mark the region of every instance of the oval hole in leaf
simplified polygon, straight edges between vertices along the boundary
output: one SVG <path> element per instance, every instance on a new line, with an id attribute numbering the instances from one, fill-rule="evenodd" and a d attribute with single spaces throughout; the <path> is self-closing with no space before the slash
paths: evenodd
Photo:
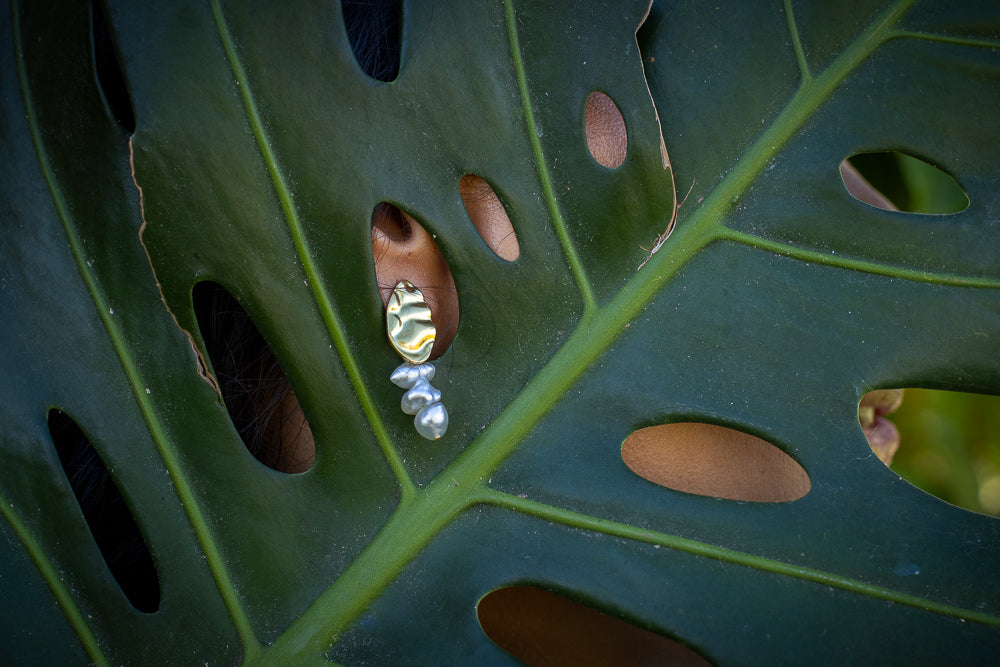
<path id="1" fill-rule="evenodd" d="M 91 34 L 94 64 L 99 88 L 110 113 L 119 125 L 130 135 L 134 133 L 136 125 L 132 103 L 99 0 L 90 0 Z"/>
<path id="2" fill-rule="evenodd" d="M 533 667 L 571 667 L 594 666 L 667 665 L 707 667 L 710 663 L 690 649 L 677 642 L 638 627 L 557 594 L 533 586 L 513 586 L 496 590 L 483 597 L 477 606 L 478 620 L 485 634 L 496 644 L 522 662 Z"/>
<path id="3" fill-rule="evenodd" d="M 634 473 L 661 486 L 688 493 L 727 499 L 761 502 L 789 502 L 803 497 L 811 488 L 809 477 L 800 465 L 779 448 L 761 439 L 743 432 L 716 425 L 701 423 L 673 423 L 644 428 L 634 432 L 626 438 L 622 446 L 622 459 Z"/>
<path id="4" fill-rule="evenodd" d="M 396 79 L 400 70 L 401 23 L 400 0 L 343 0 L 341 4 L 345 27 L 350 44 L 357 63 L 366 74 L 379 81 L 390 82 Z"/>
<path id="5" fill-rule="evenodd" d="M 431 310 L 431 317 L 436 329 L 435 343 L 429 360 L 437 359 L 447 350 L 456 335 L 459 321 L 459 304 L 457 291 L 452 274 L 445 258 L 430 233 L 410 216 L 395 206 L 383 202 L 376 206 L 372 215 L 371 238 L 377 283 L 385 306 L 395 285 L 401 280 L 407 280 L 420 290 Z"/>
<path id="6" fill-rule="evenodd" d="M 99 550 L 113 577 L 132 606 L 139 611 L 149 613 L 157 611 L 160 604 L 160 587 L 156 568 L 144 538 L 128 506 L 104 463 L 91 443 L 76 423 L 63 412 L 53 409 L 48 412 L 48 428 L 63 470 Z"/>
<path id="7" fill-rule="evenodd" d="M 494 253 L 506 261 L 513 262 L 519 257 L 520 251 L 518 239 L 505 208 L 493 189 L 485 180 L 476 175 L 466 174 L 459 181 L 459 192 L 470 219 L 481 236 Z"/>
<path id="8" fill-rule="evenodd" d="M 915 388 L 887 390 L 897 392 L 903 397 L 894 412 L 886 400 L 877 398 L 883 390 L 867 393 L 859 405 L 859 419 L 867 437 L 870 429 L 864 427 L 872 421 L 867 411 L 878 421 L 885 422 L 898 437 L 898 449 L 890 460 L 890 468 L 909 483 L 946 502 L 976 512 L 1000 517 L 1000 396 Z M 884 416 L 891 412 L 891 422 Z"/>
<path id="9" fill-rule="evenodd" d="M 595 160 L 604 167 L 615 169 L 623 164 L 627 151 L 627 132 L 623 116 L 614 101 L 603 92 L 594 91 L 587 97 L 585 115 L 585 130 L 588 147 Z"/>
<path id="10" fill-rule="evenodd" d="M 310 470 L 315 460 L 315 443 L 308 422 L 283 368 L 249 315 L 226 289 L 214 282 L 204 281 L 194 286 L 193 297 L 195 312 L 219 389 L 231 420 L 249 452 L 263 464 L 279 472 L 298 473 Z"/>
<path id="11" fill-rule="evenodd" d="M 858 153 L 841 162 L 841 177 L 849 193 L 858 200 L 881 209 L 924 214 L 955 214 L 969 207 L 970 201 L 966 193 L 953 177 L 937 167 L 915 157 L 896 151 Z"/>

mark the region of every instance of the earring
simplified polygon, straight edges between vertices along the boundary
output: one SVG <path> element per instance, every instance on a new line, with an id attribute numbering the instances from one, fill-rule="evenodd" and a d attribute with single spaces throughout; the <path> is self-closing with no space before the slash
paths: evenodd
<path id="1" fill-rule="evenodd" d="M 436 333 L 435 326 L 431 319 L 431 311 L 420 290 L 407 280 L 401 280 L 394 288 L 388 302 L 386 313 L 388 338 L 393 347 L 405 361 L 393 371 L 390 380 L 399 387 L 407 390 L 401 401 L 401 408 L 407 415 L 414 415 L 414 425 L 419 435 L 430 440 L 436 440 L 445 434 L 448 424 L 448 412 L 440 401 L 442 393 L 430 384 L 435 374 L 435 367 L 427 362 L 434 344 Z"/>

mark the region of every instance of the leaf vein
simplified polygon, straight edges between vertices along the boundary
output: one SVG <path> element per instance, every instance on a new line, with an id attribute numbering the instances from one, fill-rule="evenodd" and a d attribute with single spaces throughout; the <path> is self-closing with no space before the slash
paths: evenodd
<path id="1" fill-rule="evenodd" d="M 919 282 L 951 286 L 1000 289 L 1000 278 L 965 276 L 887 265 L 865 260 L 802 248 L 778 242 L 730 229 L 725 228 L 719 231 L 719 238 L 726 240 L 764 250 L 780 255 L 821 265 Z"/>
<path id="2" fill-rule="evenodd" d="M 900 30 L 893 32 L 889 38 L 894 38 L 913 39 L 971 47 L 993 49 L 1000 49 L 1000 40 L 985 39 L 961 37 L 916 31 Z"/>
<path id="3" fill-rule="evenodd" d="M 669 548 L 674 550 L 772 573 L 808 581 L 821 585 L 835 587 L 853 593 L 892 602 L 926 611 L 992 626 L 1000 627 L 1000 616 L 942 603 L 934 600 L 817 569 L 800 566 L 705 543 L 699 541 L 641 528 L 572 511 L 493 490 L 485 490 L 481 501 L 551 522 L 621 538 Z"/>
<path id="4" fill-rule="evenodd" d="M 289 233 L 316 303 L 334 346 L 382 451 L 401 488 L 402 498 L 410 498 L 415 492 L 415 486 L 398 451 L 392 442 L 361 372 L 360 367 L 347 341 L 345 330 L 310 249 L 294 200 L 270 143 L 244 68 L 236 52 L 236 48 L 218 0 L 212 0 L 211 4 L 218 31 L 231 71 L 236 79 L 247 117 L 260 153 L 271 179 L 288 227 Z"/>
<path id="5" fill-rule="evenodd" d="M 108 659 L 101 649 L 98 640 L 87 623 L 83 614 L 49 558 L 45 553 L 44 549 L 18 515 L 11 504 L 0 493 L 0 513 L 7 521 L 42 575 L 71 626 L 76 633 L 88 655 L 97 665 L 109 665 Z"/>
<path id="6" fill-rule="evenodd" d="M 812 76 L 797 27 L 791 0 L 784 0 L 785 11 L 788 28 L 797 60 L 801 75 L 802 83 L 812 80 Z"/>
<path id="7" fill-rule="evenodd" d="M 536 168 L 555 233 L 561 245 L 567 262 L 584 302 L 584 320 L 597 309 L 597 302 L 583 263 L 576 250 L 560 208 L 549 173 L 532 107 L 529 88 L 516 25 L 516 18 L 512 0 L 508 0 L 504 3 L 506 25 L 516 79 L 527 127 L 527 134 L 534 156 Z"/>

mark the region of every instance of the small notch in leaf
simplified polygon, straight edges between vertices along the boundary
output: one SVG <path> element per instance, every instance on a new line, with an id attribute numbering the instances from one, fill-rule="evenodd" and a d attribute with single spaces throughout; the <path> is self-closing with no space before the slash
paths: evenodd
<path id="1" fill-rule="evenodd" d="M 401 37 L 401 13 L 399 0 L 342 0 L 342 11 L 346 32 L 357 63 L 366 74 L 379 81 L 390 82 L 397 78 L 400 67 Z"/>
<path id="2" fill-rule="evenodd" d="M 896 151 L 883 151 L 856 154 L 844 160 L 840 166 L 841 177 L 845 187 L 852 197 L 872 206 L 885 210 L 924 214 L 954 214 L 964 210 L 971 204 L 968 195 L 952 176 L 935 166 L 915 157 Z"/>
<path id="3" fill-rule="evenodd" d="M 118 487 L 94 447 L 76 423 L 63 412 L 53 409 L 48 412 L 48 429 L 64 472 L 97 546 L 109 570 L 130 603 L 136 610 L 147 613 L 157 612 L 160 604 L 160 585 L 154 562 L 144 538 Z"/>
<path id="4" fill-rule="evenodd" d="M 794 459 L 773 444 L 741 431 L 706 423 L 671 423 L 639 429 L 628 436 L 622 445 L 621 456 L 628 468 L 641 477 L 661 486 L 683 492 L 711 497 L 754 502 L 787 502 L 797 500 L 809 492 L 811 483 L 807 473 Z"/>
<path id="5" fill-rule="evenodd" d="M 496 255 L 509 262 L 513 262 L 519 257 L 520 251 L 518 239 L 505 208 L 493 189 L 485 180 L 475 174 L 466 174 L 459 181 L 459 192 L 470 219 L 483 239 Z"/>
<path id="6" fill-rule="evenodd" d="M 553 667 L 668 665 L 683 667 L 708 667 L 710 663 L 686 646 L 552 592 L 532 586 L 512 586 L 495 590 L 484 596 L 477 605 L 477 614 L 482 631 L 498 646 L 526 665 Z"/>
<path id="7" fill-rule="evenodd" d="M 207 281 L 196 284 L 193 292 L 194 307 L 199 326 L 218 385 L 231 420 L 250 453 L 269 468 L 286 473 L 300 473 L 309 470 L 315 461 L 316 447 L 309 424 L 283 368 L 249 315 L 232 295 L 220 285 Z"/>
<path id="8" fill-rule="evenodd" d="M 132 103 L 106 20 L 99 0 L 90 0 L 91 33 L 94 67 L 99 88 L 110 113 L 120 127 L 130 135 L 135 132 L 136 124 Z"/>

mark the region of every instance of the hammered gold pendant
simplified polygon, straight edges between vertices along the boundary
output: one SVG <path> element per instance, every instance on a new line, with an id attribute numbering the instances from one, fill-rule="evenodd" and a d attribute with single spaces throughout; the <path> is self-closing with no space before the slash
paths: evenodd
<path id="1" fill-rule="evenodd" d="M 387 332 L 389 340 L 398 353 L 407 361 L 416 364 L 426 361 L 429 357 L 435 341 L 436 329 L 431 317 L 431 311 L 420 290 L 407 280 L 401 280 L 393 290 L 387 306 Z"/>
<path id="2" fill-rule="evenodd" d="M 405 414 L 414 415 L 414 425 L 419 434 L 425 438 L 432 440 L 442 437 L 447 429 L 449 417 L 446 409 L 440 401 L 441 393 L 429 383 L 435 372 L 433 365 L 425 362 L 429 357 L 435 341 L 436 329 L 431 317 L 431 311 L 419 289 L 408 281 L 402 280 L 395 287 L 389 299 L 386 313 L 388 337 L 395 350 L 405 359 L 404 363 L 394 370 L 390 381 L 407 390 L 401 401 L 401 408 Z"/>

